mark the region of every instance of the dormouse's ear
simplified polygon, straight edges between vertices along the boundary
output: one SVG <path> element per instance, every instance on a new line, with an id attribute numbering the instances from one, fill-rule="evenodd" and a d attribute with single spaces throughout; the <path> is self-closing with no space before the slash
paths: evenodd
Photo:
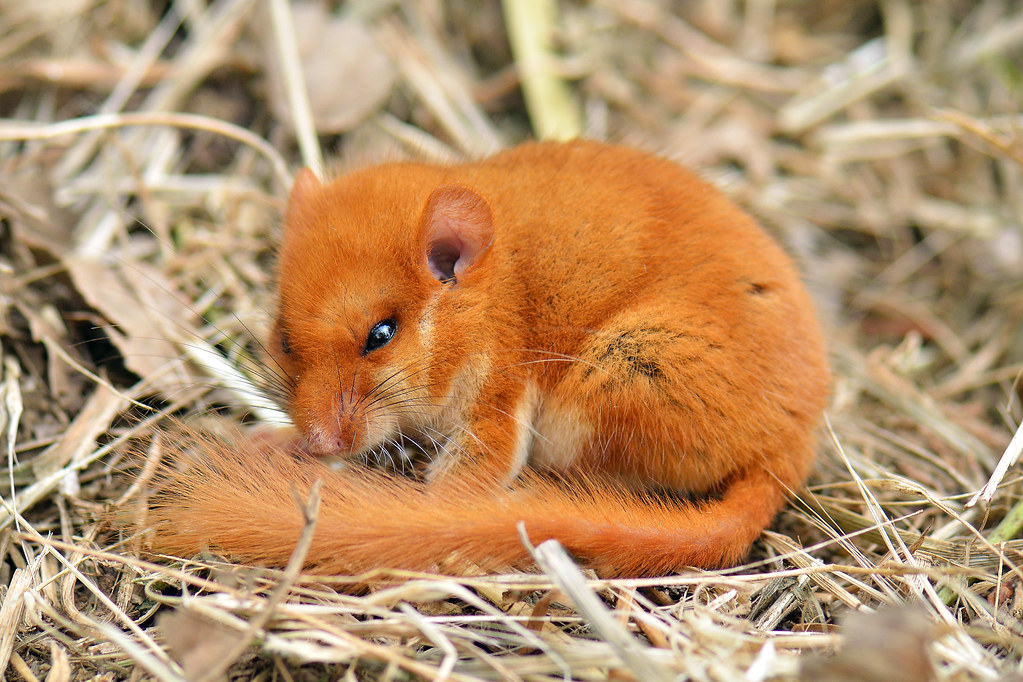
<path id="1" fill-rule="evenodd" d="M 493 220 L 490 207 L 484 198 L 468 187 L 457 185 L 445 185 L 434 190 L 427 203 L 420 228 L 420 245 L 425 263 L 434 277 L 441 281 L 457 280 L 474 265 L 485 250 L 490 246 L 493 236 Z"/>
<path id="2" fill-rule="evenodd" d="M 308 167 L 303 167 L 295 177 L 289 197 L 288 205 L 293 207 L 305 201 L 309 196 L 322 187 L 320 180 L 316 177 L 315 173 Z"/>

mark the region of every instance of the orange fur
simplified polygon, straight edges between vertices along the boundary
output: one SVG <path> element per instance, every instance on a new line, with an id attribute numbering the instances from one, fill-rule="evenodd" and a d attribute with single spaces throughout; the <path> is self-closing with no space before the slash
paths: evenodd
<path id="1" fill-rule="evenodd" d="M 304 438 L 303 453 L 265 440 L 231 444 L 199 439 L 193 463 L 169 477 L 152 505 L 156 548 L 181 554 L 212 545 L 252 562 L 283 565 L 302 525 L 290 490 L 305 491 L 316 476 L 326 479 L 319 528 L 308 563 L 319 572 L 354 572 L 376 567 L 456 570 L 471 563 L 490 568 L 526 565 L 515 524 L 522 521 L 532 542 L 554 538 L 605 575 L 657 575 L 689 565 L 711 567 L 737 562 L 813 464 L 813 430 L 824 405 L 829 381 L 823 345 L 810 302 L 789 259 L 753 221 L 710 187 L 676 165 L 627 148 L 580 142 L 527 144 L 480 162 L 447 167 L 402 162 L 358 171 L 325 185 L 303 172 L 291 192 L 280 259 L 279 312 L 270 346 L 292 418 Z M 423 483 L 377 472 L 334 473 L 307 453 L 356 458 L 393 457 L 402 441 L 430 452 Z"/>

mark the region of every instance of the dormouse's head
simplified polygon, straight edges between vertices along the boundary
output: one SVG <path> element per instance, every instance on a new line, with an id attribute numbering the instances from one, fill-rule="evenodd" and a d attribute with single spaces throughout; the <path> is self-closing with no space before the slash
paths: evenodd
<path id="1" fill-rule="evenodd" d="M 456 358 L 459 333 L 450 334 L 456 299 L 476 286 L 493 237 L 493 217 L 488 203 L 475 191 L 463 185 L 444 183 L 439 169 L 401 164 L 365 170 L 324 185 L 307 168 L 298 175 L 289 199 L 280 254 L 278 313 L 268 346 L 289 412 L 311 451 L 321 455 L 362 456 L 395 445 L 402 437 L 425 438 L 458 398 L 451 393 L 461 367 Z"/>

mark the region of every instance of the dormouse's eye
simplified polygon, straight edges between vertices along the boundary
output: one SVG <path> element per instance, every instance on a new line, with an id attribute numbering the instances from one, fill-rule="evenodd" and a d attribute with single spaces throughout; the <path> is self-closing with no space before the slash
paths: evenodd
<path id="1" fill-rule="evenodd" d="M 395 320 L 388 319 L 380 322 L 373 326 L 368 335 L 363 353 L 367 353 L 383 346 L 390 342 L 395 334 L 397 329 L 397 324 Z"/>
<path id="2" fill-rule="evenodd" d="M 291 353 L 291 349 L 288 338 L 287 334 L 281 331 L 280 336 L 280 344 L 281 350 L 285 355 L 289 355 Z"/>

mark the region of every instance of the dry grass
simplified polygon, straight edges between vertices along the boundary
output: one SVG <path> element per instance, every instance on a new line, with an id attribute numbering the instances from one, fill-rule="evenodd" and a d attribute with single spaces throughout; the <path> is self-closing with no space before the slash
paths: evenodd
<path id="1" fill-rule="evenodd" d="M 1022 671 L 1021 479 L 1014 464 L 1023 436 L 1007 447 L 1023 416 L 1023 142 L 1023 13 L 1009 0 L 827 0 L 564 2 L 553 24 L 515 15 L 510 42 L 496 2 L 351 3 L 339 25 L 303 5 L 294 15 L 303 49 L 324 30 L 326 50 L 308 56 L 309 99 L 297 87 L 295 54 L 277 37 L 289 18 L 279 3 L 233 0 L 153 6 L 121 0 L 0 1 L 0 117 L 0 205 L 0 331 L 3 357 L 0 416 L 7 466 L 1 478 L 0 665 L 10 679 L 216 679 L 228 666 L 230 679 L 769 679 L 999 679 Z M 530 136 L 531 127 L 557 137 L 576 130 L 661 151 L 698 168 L 764 221 L 801 258 L 829 326 L 837 378 L 814 484 L 758 544 L 747 567 L 646 581 L 589 581 L 551 547 L 542 548 L 543 574 L 475 577 L 406 576 L 353 597 L 337 583 L 216 563 L 145 557 L 138 538 L 119 536 L 101 521 L 105 510 L 133 513 L 122 445 L 186 411 L 267 412 L 237 375 L 266 327 L 274 229 L 290 167 L 318 162 L 317 139 L 329 156 L 358 161 L 401 153 L 435 159 L 484 153 Z"/>

